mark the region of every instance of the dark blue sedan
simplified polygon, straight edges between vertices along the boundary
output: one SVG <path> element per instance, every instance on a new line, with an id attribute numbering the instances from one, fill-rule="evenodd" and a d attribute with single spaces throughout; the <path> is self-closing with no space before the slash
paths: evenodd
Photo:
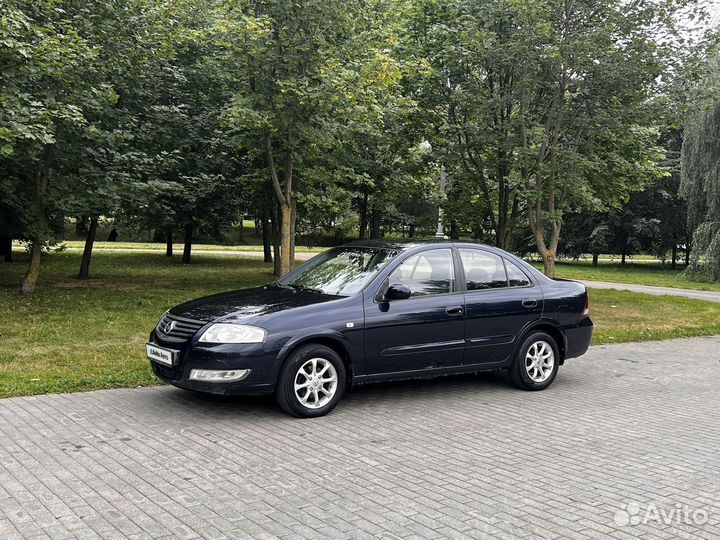
<path id="1" fill-rule="evenodd" d="M 146 350 L 155 374 L 164 381 L 181 388 L 220 394 L 251 394 L 274 393 L 280 406 L 289 413 L 301 417 L 321 416 L 332 410 L 350 386 L 371 382 L 507 369 L 515 385 L 527 390 L 541 390 L 550 386 L 564 360 L 582 355 L 589 347 L 593 326 L 588 314 L 588 295 L 582 283 L 550 279 L 519 258 L 497 248 L 461 242 L 403 243 L 388 241 L 361 241 L 325 251 L 270 285 L 214 295 L 185 303 L 168 310 L 152 333 Z"/>

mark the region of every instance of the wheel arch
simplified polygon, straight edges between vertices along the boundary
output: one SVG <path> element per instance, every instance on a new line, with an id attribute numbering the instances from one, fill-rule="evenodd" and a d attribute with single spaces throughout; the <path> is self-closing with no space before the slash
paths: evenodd
<path id="1" fill-rule="evenodd" d="M 520 340 L 518 340 L 518 348 L 522 344 L 526 337 L 533 332 L 538 331 L 543 331 L 552 337 L 555 341 L 560 354 L 560 365 L 563 365 L 565 360 L 567 348 L 566 336 L 562 330 L 548 320 L 540 320 L 530 326 L 524 331 Z"/>
<path id="2" fill-rule="evenodd" d="M 303 346 L 315 344 L 326 346 L 335 352 L 341 359 L 345 368 L 347 388 L 351 389 L 354 373 L 353 358 L 348 344 L 340 334 L 336 335 L 326 333 L 312 334 L 289 341 L 283 348 L 280 354 L 279 368 L 276 376 L 276 380 L 293 352 Z"/>

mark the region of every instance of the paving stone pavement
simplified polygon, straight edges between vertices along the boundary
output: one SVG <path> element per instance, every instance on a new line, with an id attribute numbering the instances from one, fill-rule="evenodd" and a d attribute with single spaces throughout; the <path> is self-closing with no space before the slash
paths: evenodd
<path id="1" fill-rule="evenodd" d="M 168 387 L 103 391 L 0 400 L 0 538 L 104 539 L 121 538 L 386 538 L 617 538 L 720 538 L 720 337 L 593 347 L 585 357 L 567 362 L 551 389 L 534 394 L 513 389 L 504 376 L 484 375 L 369 386 L 350 394 L 330 416 L 300 421 L 283 415 L 268 398 L 211 398 Z"/>

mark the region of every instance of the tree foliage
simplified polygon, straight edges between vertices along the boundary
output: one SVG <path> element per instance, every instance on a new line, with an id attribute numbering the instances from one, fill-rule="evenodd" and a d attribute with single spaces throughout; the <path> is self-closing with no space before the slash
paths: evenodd
<path id="1" fill-rule="evenodd" d="M 5 251 L 9 238 L 26 242 L 32 255 L 22 292 L 31 294 L 39 272 L 42 251 L 61 238 L 66 218 L 91 223 L 79 277 L 88 278 L 94 238 L 101 218 L 148 231 L 167 242 L 170 255 L 174 236 L 185 240 L 183 262 L 189 262 L 193 239 L 200 234 L 215 238 L 249 213 L 263 225 L 267 260 L 272 242 L 277 274 L 286 273 L 293 261 L 296 230 L 306 234 L 331 231 L 338 241 L 348 236 L 417 235 L 419 228 L 433 233 L 440 205 L 448 232 L 521 250 L 531 242 L 551 275 L 563 232 L 573 245 L 579 215 L 592 216 L 594 251 L 620 234 L 658 252 L 681 246 L 683 234 L 670 226 L 678 177 L 671 162 L 682 137 L 684 111 L 692 110 L 700 100 L 684 103 L 685 86 L 700 74 L 710 41 L 689 42 L 678 26 L 695 16 L 701 29 L 707 21 L 703 0 L 653 0 L 646 2 L 571 0 L 294 0 L 183 0 L 167 3 L 144 0 L 0 0 L 0 243 Z M 707 98 L 703 109 L 692 113 L 683 150 L 683 188 L 699 252 L 692 268 L 707 268 L 716 247 L 715 148 L 717 101 Z M 709 75 L 703 93 L 712 95 L 713 79 Z M 441 173 L 448 183 L 443 191 L 437 184 Z"/>
<path id="2" fill-rule="evenodd" d="M 698 110 L 687 123 L 682 150 L 682 175 L 681 192 L 687 201 L 688 207 L 687 219 L 689 228 L 694 231 L 693 238 L 693 255 L 688 273 L 702 276 L 712 280 L 720 280 L 720 64 L 717 59 L 712 64 L 701 86 L 701 93 Z"/>

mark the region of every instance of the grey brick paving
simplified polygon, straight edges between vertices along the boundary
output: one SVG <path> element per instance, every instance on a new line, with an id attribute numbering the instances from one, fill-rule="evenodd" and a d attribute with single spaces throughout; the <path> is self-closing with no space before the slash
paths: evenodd
<path id="1" fill-rule="evenodd" d="M 595 347 L 585 357 L 569 361 L 550 390 L 536 394 L 514 390 L 503 376 L 486 375 L 364 387 L 347 397 L 330 417 L 302 421 L 283 416 L 270 399 L 210 398 L 167 387 L 31 397 L 0 400 L 0 538 L 102 539 L 347 538 L 466 538 L 531 539 L 720 538 L 720 337 Z M 658 520 L 623 525 L 621 511 L 630 503 L 639 504 L 641 519 L 651 504 L 666 514 L 680 507 L 708 513 L 692 524 L 679 523 L 675 513 L 668 524 Z"/>

